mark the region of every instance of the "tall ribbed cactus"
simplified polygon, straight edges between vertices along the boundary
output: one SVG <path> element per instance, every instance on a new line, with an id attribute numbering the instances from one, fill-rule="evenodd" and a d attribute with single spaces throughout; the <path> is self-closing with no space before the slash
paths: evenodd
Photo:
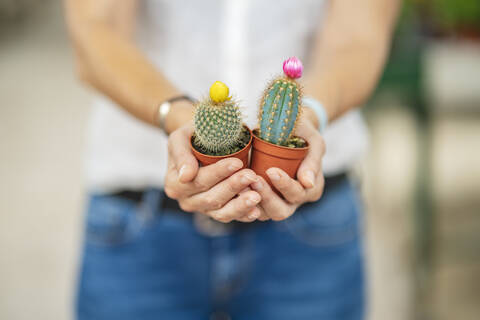
<path id="1" fill-rule="evenodd" d="M 242 126 L 242 117 L 237 103 L 228 96 L 229 90 L 227 86 L 217 80 L 210 88 L 210 96 L 199 103 L 196 107 L 194 115 L 195 144 L 208 153 L 219 155 L 225 155 L 230 154 L 233 147 L 238 144 L 241 138 Z"/>
<path id="2" fill-rule="evenodd" d="M 300 60 L 295 57 L 292 57 L 283 62 L 283 70 L 286 76 L 280 76 L 269 83 L 262 99 L 259 114 L 259 121 L 260 125 L 259 132 L 259 137 L 264 140 L 279 145 L 286 145 L 288 140 L 292 136 L 301 106 L 301 88 L 295 79 L 301 77 L 303 67 Z"/>

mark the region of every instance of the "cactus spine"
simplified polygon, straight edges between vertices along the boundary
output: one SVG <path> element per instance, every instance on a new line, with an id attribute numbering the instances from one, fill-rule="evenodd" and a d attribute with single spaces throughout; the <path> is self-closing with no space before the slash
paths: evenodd
<path id="1" fill-rule="evenodd" d="M 240 110 L 236 102 L 228 96 L 228 86 L 218 81 L 211 86 L 209 97 L 198 103 L 195 109 L 194 118 L 194 126 L 195 134 L 194 143 L 209 154 L 222 155 L 226 155 L 231 153 L 233 147 L 238 144 L 241 138 L 242 126 L 242 118 Z"/>
<path id="2" fill-rule="evenodd" d="M 300 77 L 303 69 L 301 62 L 297 58 L 293 57 L 286 60 L 283 65 L 285 76 L 280 76 L 269 83 L 261 101 L 261 107 L 259 111 L 259 137 L 264 140 L 279 145 L 286 145 L 293 134 L 294 130 L 301 108 L 300 104 L 302 95 L 300 86 L 295 79 Z"/>

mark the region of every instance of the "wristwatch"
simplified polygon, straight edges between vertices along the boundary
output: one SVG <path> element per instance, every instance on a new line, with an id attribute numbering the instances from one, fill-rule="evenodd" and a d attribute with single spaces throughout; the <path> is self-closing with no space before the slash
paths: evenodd
<path id="1" fill-rule="evenodd" d="M 156 119 L 157 121 L 157 125 L 164 133 L 168 135 L 166 131 L 165 126 L 166 118 L 171 108 L 171 104 L 177 101 L 186 100 L 192 103 L 196 103 L 194 99 L 187 95 L 179 95 L 181 96 L 176 96 L 166 100 L 160 103 L 157 111 L 157 115 Z"/>

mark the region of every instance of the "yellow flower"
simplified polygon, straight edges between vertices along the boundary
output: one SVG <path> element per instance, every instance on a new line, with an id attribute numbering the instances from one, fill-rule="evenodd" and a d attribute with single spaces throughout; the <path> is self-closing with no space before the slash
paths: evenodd
<path id="1" fill-rule="evenodd" d="M 216 103 L 224 102 L 225 101 L 230 99 L 229 94 L 229 88 L 223 83 L 219 81 L 217 81 L 213 83 L 213 84 L 210 88 L 210 98 Z"/>

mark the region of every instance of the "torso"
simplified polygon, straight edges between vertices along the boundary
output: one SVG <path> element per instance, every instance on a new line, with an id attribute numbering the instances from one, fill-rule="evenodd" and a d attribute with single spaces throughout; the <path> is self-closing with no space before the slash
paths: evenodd
<path id="1" fill-rule="evenodd" d="M 304 61 L 306 73 L 308 69 L 311 40 L 321 23 L 324 1 L 306 0 L 289 1 L 283 0 L 258 1 L 248 0 L 209 0 L 199 1 L 189 0 L 163 1 L 147 0 L 142 2 L 138 20 L 138 45 L 168 79 L 180 89 L 197 98 L 206 94 L 210 84 L 219 79 L 229 85 L 231 93 L 241 101 L 247 124 L 255 128 L 258 102 L 266 84 L 273 76 L 281 72 L 282 61 L 287 57 L 295 55 Z M 150 186 L 161 187 L 166 167 L 166 137 L 156 129 L 147 127 L 105 99 L 98 99 L 95 103 L 89 134 L 89 150 L 87 156 L 88 184 L 92 189 L 103 190 L 144 188 Z M 324 162 L 325 175 L 348 169 L 366 147 L 366 131 L 358 112 L 351 112 L 335 123 L 325 133 L 327 152 Z"/>

